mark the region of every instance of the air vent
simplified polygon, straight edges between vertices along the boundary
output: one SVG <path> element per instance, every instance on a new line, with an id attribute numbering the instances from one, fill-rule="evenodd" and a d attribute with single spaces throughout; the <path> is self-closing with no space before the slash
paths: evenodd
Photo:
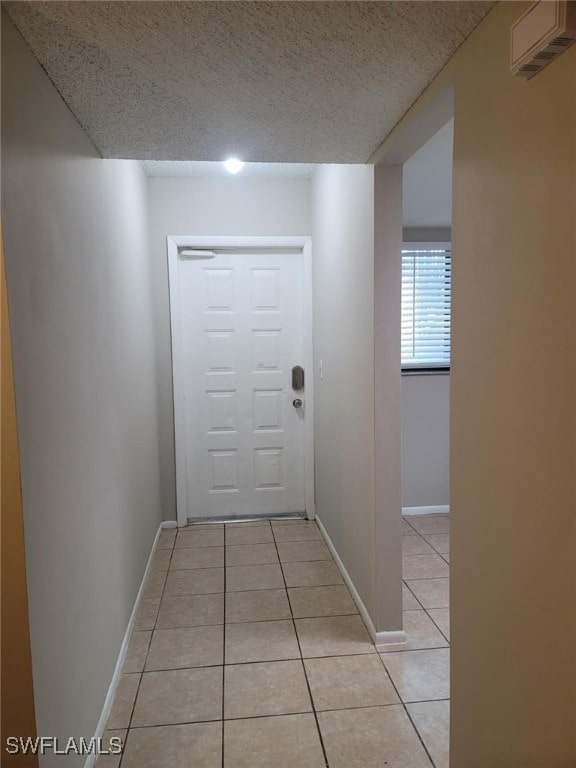
<path id="1" fill-rule="evenodd" d="M 511 28 L 511 49 L 510 68 L 513 74 L 529 78 L 534 76 L 576 41 L 576 0 L 537 0 L 518 20 Z"/>
<path id="2" fill-rule="evenodd" d="M 574 42 L 574 38 L 570 37 L 556 37 L 549 45 L 557 46 L 568 47 Z"/>

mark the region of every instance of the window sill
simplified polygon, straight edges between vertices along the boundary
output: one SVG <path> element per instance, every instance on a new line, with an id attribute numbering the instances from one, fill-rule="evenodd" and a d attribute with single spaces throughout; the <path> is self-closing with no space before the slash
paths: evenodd
<path id="1" fill-rule="evenodd" d="M 407 377 L 416 376 L 450 376 L 450 368 L 426 369 L 421 369 L 415 368 L 413 369 L 402 369 L 401 373 L 402 377 L 407 376 Z"/>

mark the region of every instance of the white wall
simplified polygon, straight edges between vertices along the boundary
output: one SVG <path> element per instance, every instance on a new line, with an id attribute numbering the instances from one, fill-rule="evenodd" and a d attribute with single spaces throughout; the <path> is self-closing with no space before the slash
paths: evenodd
<path id="1" fill-rule="evenodd" d="M 374 390 L 374 168 L 366 165 L 331 165 L 318 167 L 313 180 L 314 350 L 315 362 L 315 429 L 316 501 L 317 513 L 323 523 L 373 620 L 376 615 L 375 568 Z M 320 359 L 323 367 L 323 379 L 320 375 Z"/>
<path id="2" fill-rule="evenodd" d="M 402 507 L 450 506 L 449 482 L 450 380 L 449 374 L 433 375 L 422 375 L 410 374 L 402 377 Z M 451 242 L 451 228 L 404 227 L 403 242 Z"/>
<path id="3" fill-rule="evenodd" d="M 401 260 L 402 238 L 402 165 L 379 166 L 374 169 L 374 364 L 375 397 L 374 410 L 375 442 L 375 500 L 376 592 L 376 627 L 379 632 L 396 632 L 402 629 L 401 458 Z M 381 642 L 392 642 L 392 637 L 381 636 L 376 639 Z"/>
<path id="4" fill-rule="evenodd" d="M 449 374 L 429 375 L 420 375 L 410 374 L 402 377 L 402 507 L 449 506 L 449 466 L 450 378 Z"/>
<path id="5" fill-rule="evenodd" d="M 31 636 L 38 733 L 63 737 L 93 736 L 160 517 L 159 466 L 151 295 L 147 238 L 146 181 L 137 162 L 102 160 L 8 19 L 2 15 L 3 218 L 21 456 Z M 83 765 L 83 757 L 42 757 L 42 766 Z"/>
<path id="6" fill-rule="evenodd" d="M 244 178 L 240 177 L 225 178 L 148 178 L 150 217 L 150 236 L 153 270 L 155 334 L 158 357 L 157 361 L 159 422 L 162 470 L 162 505 L 164 519 L 176 519 L 173 403 L 166 242 L 166 235 L 261 235 L 282 236 L 311 234 L 310 194 L 310 180 Z"/>

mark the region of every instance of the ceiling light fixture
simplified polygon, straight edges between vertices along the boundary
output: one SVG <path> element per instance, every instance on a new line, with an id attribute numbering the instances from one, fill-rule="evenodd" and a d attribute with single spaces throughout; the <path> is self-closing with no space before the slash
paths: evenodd
<path id="1" fill-rule="evenodd" d="M 240 160 L 236 158 L 227 158 L 223 163 L 226 170 L 230 173 L 234 175 L 241 171 L 245 164 L 245 162 Z"/>

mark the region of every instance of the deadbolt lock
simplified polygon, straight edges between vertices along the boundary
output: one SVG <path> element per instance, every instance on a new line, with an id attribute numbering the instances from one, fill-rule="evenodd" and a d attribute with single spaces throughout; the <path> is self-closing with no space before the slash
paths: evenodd
<path id="1" fill-rule="evenodd" d="M 297 391 L 304 389 L 304 370 L 301 366 L 297 365 L 292 368 L 292 388 Z"/>

